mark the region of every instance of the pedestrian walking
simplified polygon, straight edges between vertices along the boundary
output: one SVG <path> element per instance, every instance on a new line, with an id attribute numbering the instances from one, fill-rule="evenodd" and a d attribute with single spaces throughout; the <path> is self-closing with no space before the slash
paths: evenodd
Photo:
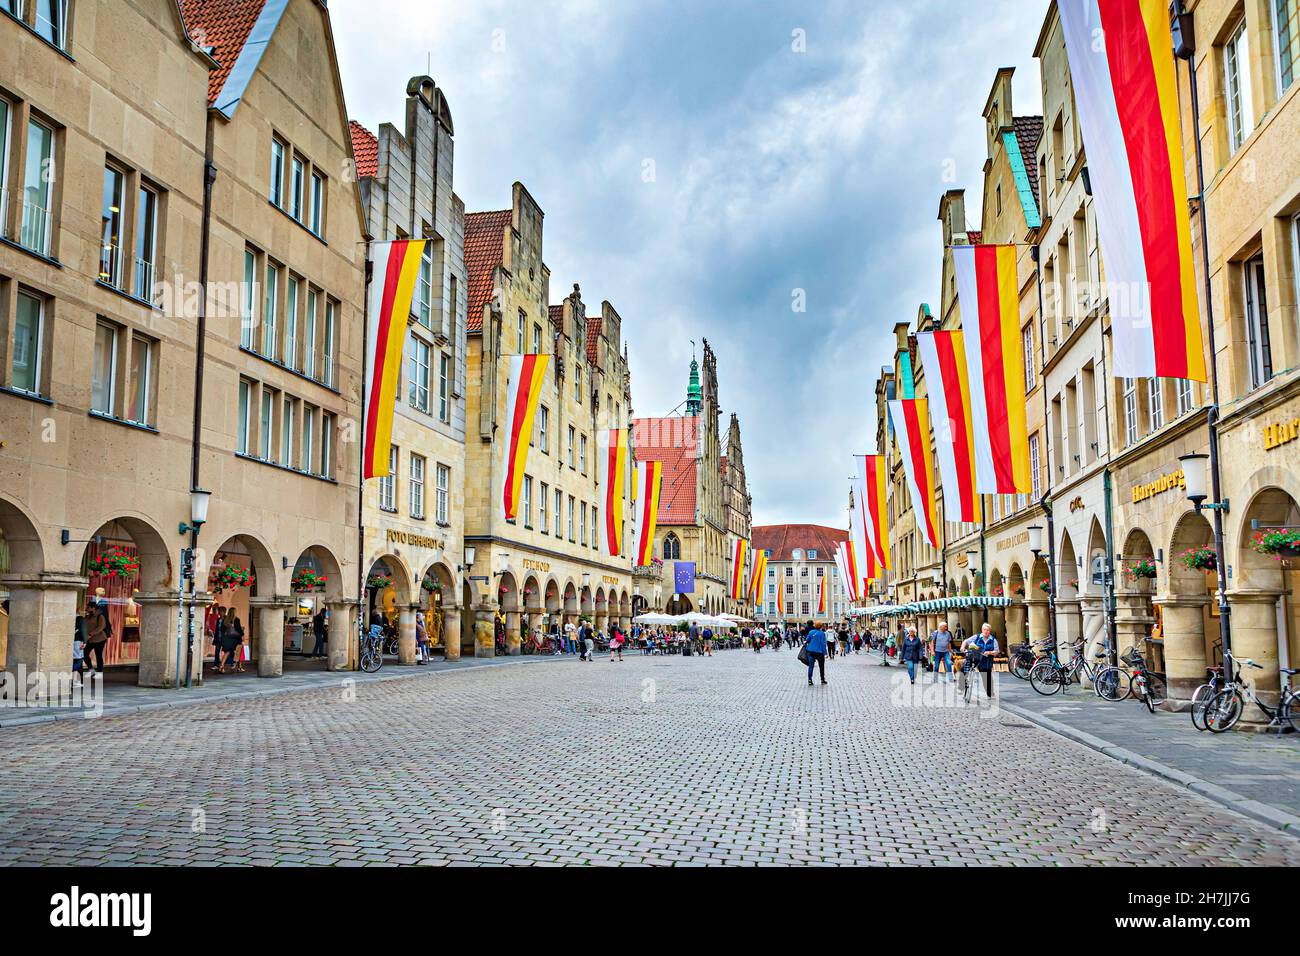
<path id="1" fill-rule="evenodd" d="M 324 658 L 326 654 L 327 631 L 326 612 L 324 607 L 319 607 L 312 618 L 312 627 L 315 640 L 311 658 Z"/>
<path id="2" fill-rule="evenodd" d="M 952 646 L 953 636 L 949 630 L 947 620 L 939 621 L 938 627 L 931 636 L 934 667 L 934 683 L 939 682 L 941 666 L 945 672 L 945 682 L 951 683 L 954 679 L 952 661 Z"/>
<path id="3" fill-rule="evenodd" d="M 584 624 L 581 634 L 582 642 L 584 653 L 583 659 L 590 663 L 594 660 L 595 641 L 594 634 L 594 629 L 588 624 Z"/>
<path id="4" fill-rule="evenodd" d="M 74 624 L 73 655 L 73 672 L 72 687 L 77 688 L 82 687 L 81 675 L 84 667 L 84 654 L 86 630 L 84 616 L 80 614 L 76 617 Z"/>
<path id="5" fill-rule="evenodd" d="M 610 642 L 611 662 L 617 661 L 622 661 L 622 652 L 624 641 L 623 634 L 611 625 L 612 633 L 612 637 Z"/>
<path id="6" fill-rule="evenodd" d="M 828 646 L 826 633 L 809 620 L 803 649 L 806 653 L 808 685 L 813 687 L 813 672 L 814 664 L 818 667 L 822 685 L 827 684 L 825 673 L 825 664 Z"/>
<path id="7" fill-rule="evenodd" d="M 921 662 L 923 649 L 923 645 L 917 634 L 914 626 L 909 625 L 906 630 L 906 634 L 902 646 L 901 655 L 909 676 L 910 683 L 914 685 L 916 681 L 916 671 Z"/>
<path id="8" fill-rule="evenodd" d="M 982 625 L 980 634 L 971 638 L 970 643 L 973 651 L 977 648 L 980 654 L 977 664 L 977 669 L 982 676 L 986 697 L 992 701 L 993 695 L 993 670 L 995 659 L 999 651 L 999 643 L 989 624 Z"/>
<path id="9" fill-rule="evenodd" d="M 102 676 L 104 672 L 104 653 L 109 639 L 113 636 L 112 627 L 106 604 L 102 599 L 90 598 L 87 607 L 85 629 L 84 666 L 88 672 L 93 674 L 96 670 Z"/>
<path id="10" fill-rule="evenodd" d="M 234 607 L 229 607 L 219 627 L 223 656 L 219 671 L 224 674 L 228 663 L 231 667 L 231 671 L 244 671 L 243 663 L 240 658 L 243 645 L 244 628 L 238 617 Z"/>
<path id="11" fill-rule="evenodd" d="M 427 642 L 428 644 L 425 622 L 423 613 L 417 613 L 416 620 L 417 665 L 424 665 L 427 663 L 428 653 Z"/>

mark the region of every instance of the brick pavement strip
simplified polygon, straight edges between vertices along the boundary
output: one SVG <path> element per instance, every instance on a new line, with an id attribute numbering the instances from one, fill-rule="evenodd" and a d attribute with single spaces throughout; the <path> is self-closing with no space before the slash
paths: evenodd
<path id="1" fill-rule="evenodd" d="M 228 862 L 238 865 L 552 864 L 577 865 L 974 865 L 1207 865 L 1220 861 L 1218 847 L 1232 847 L 1224 863 L 1285 864 L 1296 859 L 1300 840 L 1007 713 L 912 702 L 899 692 L 900 670 L 875 668 L 864 656 L 830 662 L 828 687 L 808 688 L 789 651 L 682 659 L 629 656 L 623 663 L 556 661 L 545 666 L 485 667 L 408 679 L 341 685 L 122 714 L 84 722 L 63 720 L 0 730 L 7 771 L 0 779 L 0 864 L 167 865 Z M 973 828 L 962 822 L 971 816 L 1005 825 Z"/>

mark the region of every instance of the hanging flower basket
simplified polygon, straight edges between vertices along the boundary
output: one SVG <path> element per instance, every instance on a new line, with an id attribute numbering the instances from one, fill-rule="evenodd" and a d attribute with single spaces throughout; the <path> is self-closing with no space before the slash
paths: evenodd
<path id="1" fill-rule="evenodd" d="M 1178 559 L 1188 570 L 1202 570 L 1208 572 L 1217 570 L 1217 558 L 1215 550 L 1210 547 L 1204 547 L 1187 549 L 1179 555 Z"/>
<path id="2" fill-rule="evenodd" d="M 1256 551 L 1273 556 L 1279 560 L 1300 557 L 1300 529 L 1286 529 L 1277 528 L 1261 530 L 1255 533 L 1253 540 L 1253 546 Z"/>
<path id="3" fill-rule="evenodd" d="M 1077 578 L 1070 578 L 1067 583 L 1069 587 L 1076 589 L 1078 588 L 1079 582 Z"/>
<path id="4" fill-rule="evenodd" d="M 995 586 L 992 592 L 992 596 L 999 597 L 1005 596 L 1003 586 Z"/>
<path id="5" fill-rule="evenodd" d="M 386 590 L 393 585 L 393 580 L 391 575 L 380 573 L 372 573 L 367 576 L 366 583 L 366 589 L 373 591 L 381 591 Z"/>
<path id="6" fill-rule="evenodd" d="M 117 546 L 113 546 L 103 551 L 89 562 L 89 571 L 93 574 L 112 578 L 119 577 L 125 577 L 135 574 L 139 571 L 138 557 Z"/>
<path id="7" fill-rule="evenodd" d="M 253 570 L 238 565 L 228 564 L 214 571 L 211 582 L 211 589 L 215 594 L 232 589 L 251 586 L 254 582 Z"/>
<path id="8" fill-rule="evenodd" d="M 296 592 L 310 592 L 324 590 L 328 577 L 311 569 L 303 569 L 295 574 L 291 581 L 291 589 Z"/>
<path id="9" fill-rule="evenodd" d="M 421 581 L 421 586 L 424 591 L 432 593 L 440 591 L 442 586 L 440 582 L 435 577 L 427 576 Z"/>
<path id="10" fill-rule="evenodd" d="M 1049 579 L 1043 579 L 1038 584 L 1039 589 L 1044 593 L 1050 593 L 1051 587 Z"/>
<path id="11" fill-rule="evenodd" d="M 1157 570 L 1155 562 L 1143 559 L 1125 568 L 1125 574 L 1137 580 L 1154 579 L 1157 577 Z"/>
<path id="12" fill-rule="evenodd" d="M 1017 585 L 1013 588 L 1013 594 L 1017 596 L 1025 596 L 1025 586 L 1021 584 Z"/>

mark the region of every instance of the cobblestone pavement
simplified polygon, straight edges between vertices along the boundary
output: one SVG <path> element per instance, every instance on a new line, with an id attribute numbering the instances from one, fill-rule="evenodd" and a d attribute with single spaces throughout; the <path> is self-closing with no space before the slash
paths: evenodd
<path id="1" fill-rule="evenodd" d="M 337 685 L 295 693 L 0 730 L 0 863 L 336 865 L 395 864 L 1136 864 L 1287 863 L 1298 859 L 1299 841 L 1009 715 L 965 707 L 900 704 L 899 671 L 869 665 L 865 656 L 828 662 L 829 686 L 810 687 L 789 652 L 730 651 L 706 659 L 629 656 L 623 663 L 558 661 L 542 666 L 492 667 L 394 681 Z"/>

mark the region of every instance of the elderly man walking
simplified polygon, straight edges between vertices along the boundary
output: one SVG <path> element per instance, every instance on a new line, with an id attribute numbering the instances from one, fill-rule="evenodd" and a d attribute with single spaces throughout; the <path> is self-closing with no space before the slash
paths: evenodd
<path id="1" fill-rule="evenodd" d="M 941 620 L 937 628 L 931 635 L 931 640 L 933 651 L 934 673 L 934 683 L 939 682 L 941 665 L 945 671 L 944 681 L 951 683 L 954 679 L 952 663 L 952 648 L 953 636 L 949 630 L 947 620 Z"/>

